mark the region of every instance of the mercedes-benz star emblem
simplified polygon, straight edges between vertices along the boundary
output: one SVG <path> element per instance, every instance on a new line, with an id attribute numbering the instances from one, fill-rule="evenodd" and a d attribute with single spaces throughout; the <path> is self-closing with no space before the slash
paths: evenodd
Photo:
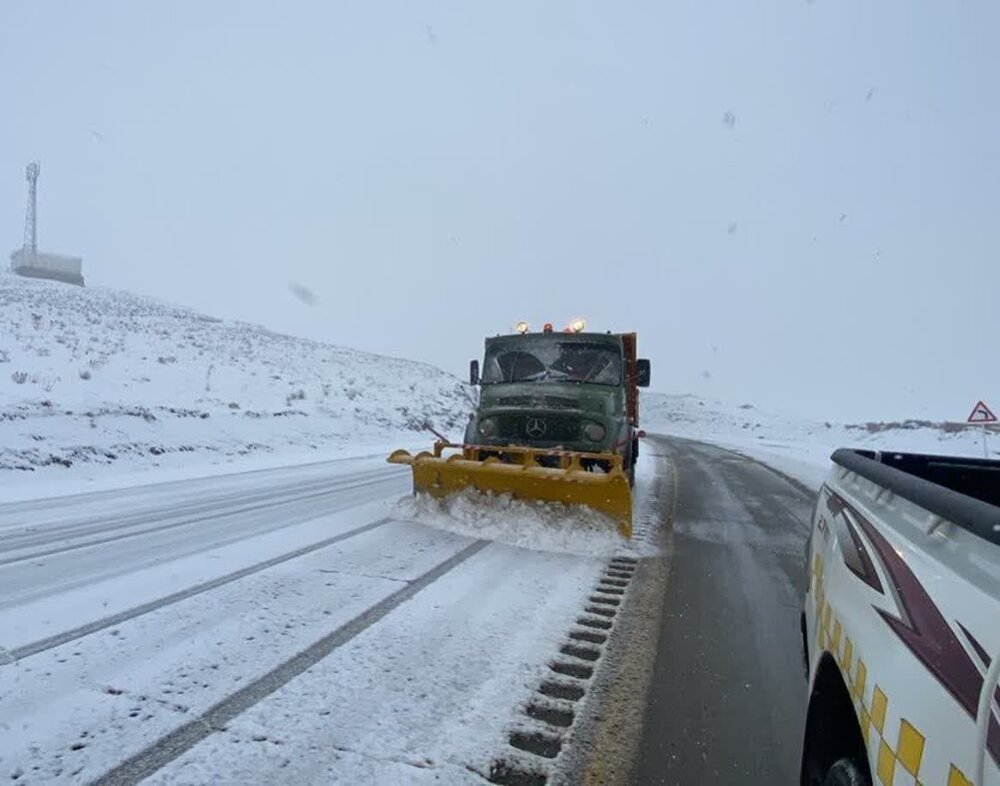
<path id="1" fill-rule="evenodd" d="M 539 439 L 547 432 L 547 426 L 544 420 L 536 417 L 528 418 L 526 425 L 526 432 L 528 436 L 534 439 Z"/>

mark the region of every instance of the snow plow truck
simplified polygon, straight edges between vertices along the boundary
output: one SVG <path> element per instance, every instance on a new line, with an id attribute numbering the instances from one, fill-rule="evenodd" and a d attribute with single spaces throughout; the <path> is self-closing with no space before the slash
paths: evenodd
<path id="1" fill-rule="evenodd" d="M 650 362 L 637 357 L 637 335 L 587 332 L 584 320 L 575 320 L 563 331 L 556 331 L 547 323 L 541 332 L 532 332 L 526 323 L 518 323 L 513 334 L 486 338 L 482 374 L 478 360 L 470 361 L 470 384 L 481 388 L 477 408 L 470 416 L 463 443 L 450 442 L 440 434 L 431 451 L 412 454 L 400 449 L 389 455 L 388 462 L 412 467 L 414 492 L 442 498 L 470 489 L 487 494 L 508 494 L 517 499 L 583 506 L 598 511 L 613 522 L 624 537 L 632 537 L 632 488 L 639 448 L 638 389 L 649 385 Z"/>

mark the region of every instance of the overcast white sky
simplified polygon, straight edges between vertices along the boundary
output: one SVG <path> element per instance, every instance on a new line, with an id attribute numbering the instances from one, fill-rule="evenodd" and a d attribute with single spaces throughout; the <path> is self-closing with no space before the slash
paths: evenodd
<path id="1" fill-rule="evenodd" d="M 0 14 L 0 242 L 13 251 L 21 242 L 27 160 L 40 159 L 40 245 L 47 250 L 83 255 L 88 282 L 134 291 L 330 342 L 431 362 L 463 376 L 484 335 L 506 331 L 517 318 L 539 324 L 584 315 L 596 329 L 638 330 L 641 352 L 653 360 L 654 390 L 699 393 L 832 419 L 924 415 L 962 420 L 979 397 L 1000 406 L 997 221 L 1000 198 L 1000 110 L 998 103 L 1000 5 L 994 1 L 698 0 L 647 2 L 134 2 L 3 0 Z M 289 282 L 303 283 L 319 298 L 311 308 L 291 294 Z"/>

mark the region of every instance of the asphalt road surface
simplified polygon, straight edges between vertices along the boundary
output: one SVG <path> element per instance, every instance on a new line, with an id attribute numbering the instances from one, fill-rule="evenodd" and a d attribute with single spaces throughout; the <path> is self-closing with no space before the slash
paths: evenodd
<path id="1" fill-rule="evenodd" d="M 814 496 L 806 489 L 765 466 L 730 451 L 681 439 L 664 439 L 659 446 L 675 482 L 663 515 L 672 515 L 672 536 L 663 556 L 669 563 L 657 641 L 634 780 L 638 784 L 796 784 L 806 701 L 806 690 L 799 624 L 803 577 L 803 553 Z"/>

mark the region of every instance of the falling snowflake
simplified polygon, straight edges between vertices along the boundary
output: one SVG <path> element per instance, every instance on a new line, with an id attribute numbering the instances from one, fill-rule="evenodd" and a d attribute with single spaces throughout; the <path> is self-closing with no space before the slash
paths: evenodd
<path id="1" fill-rule="evenodd" d="M 303 303 L 309 306 L 314 306 L 318 301 L 316 295 L 308 288 L 296 282 L 289 282 L 289 289 L 294 296 Z"/>

